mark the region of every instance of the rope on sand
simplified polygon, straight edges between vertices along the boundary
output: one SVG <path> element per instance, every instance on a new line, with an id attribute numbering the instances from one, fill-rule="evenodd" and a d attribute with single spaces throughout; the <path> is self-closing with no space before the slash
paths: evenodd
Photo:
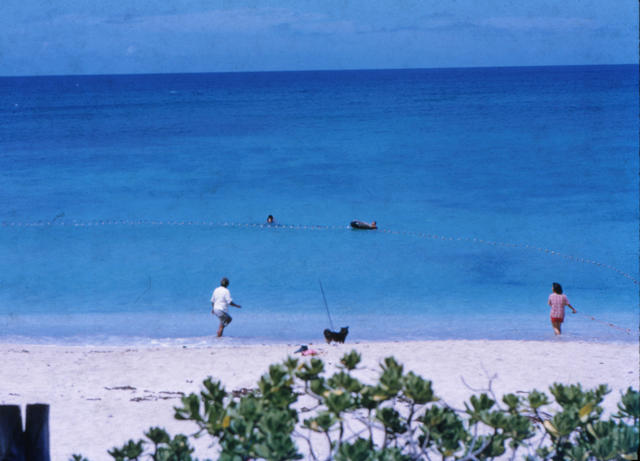
<path id="1" fill-rule="evenodd" d="M 22 228 L 27 227 L 76 227 L 119 226 L 181 226 L 248 228 L 302 230 L 341 230 L 350 229 L 350 226 L 320 225 L 295 225 L 256 223 L 223 222 L 205 221 L 139 220 L 91 220 L 87 221 L 77 220 L 66 221 L 55 219 L 46 221 L 18 222 L 1 222 L 0 227 Z M 454 237 L 420 232 L 386 229 L 378 229 L 377 232 L 387 234 L 444 241 L 467 242 L 505 248 L 522 249 L 533 251 L 559 257 L 579 263 L 592 265 L 608 269 L 629 280 L 636 285 L 640 285 L 640 282 L 631 275 L 611 265 L 597 261 L 563 253 L 552 249 L 523 244 L 486 240 L 478 238 L 464 237 Z"/>

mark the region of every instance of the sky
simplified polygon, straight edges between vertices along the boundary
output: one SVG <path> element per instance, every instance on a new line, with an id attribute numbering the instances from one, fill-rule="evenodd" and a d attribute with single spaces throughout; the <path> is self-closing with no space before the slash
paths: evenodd
<path id="1" fill-rule="evenodd" d="M 0 76 L 78 74 L 108 74 L 348 69 L 617 64 L 638 63 L 638 0 L 230 0 L 0 0 Z"/>

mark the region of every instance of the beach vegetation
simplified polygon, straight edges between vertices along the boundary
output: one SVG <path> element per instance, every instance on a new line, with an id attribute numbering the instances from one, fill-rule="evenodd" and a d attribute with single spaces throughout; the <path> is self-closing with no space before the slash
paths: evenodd
<path id="1" fill-rule="evenodd" d="M 227 392 L 221 382 L 209 378 L 204 381 L 201 393 L 184 396 L 180 406 L 175 408 L 175 419 L 194 422 L 199 429 L 189 437 L 211 437 L 216 459 L 223 461 L 311 459 L 345 461 L 469 460 L 513 459 L 541 460 L 637 460 L 640 416 L 640 392 L 631 388 L 621 394 L 616 413 L 604 420 L 603 400 L 611 391 L 606 385 L 584 390 L 580 384 L 553 384 L 547 393 L 536 390 L 497 397 L 489 385 L 487 389 L 476 391 L 460 409 L 444 403 L 436 394 L 432 382 L 404 369 L 393 357 L 385 358 L 380 365 L 380 375 L 375 383 L 365 383 L 358 378 L 361 355 L 353 351 L 343 356 L 336 372 L 326 377 L 324 362 L 317 358 L 302 360 L 290 357 L 281 364 L 271 365 L 254 390 L 242 395 Z M 114 448 L 108 452 L 117 461 L 150 459 L 154 461 L 192 461 L 193 450 L 186 435 L 171 436 L 161 428 L 151 428 L 144 434 L 147 439 L 131 440 L 120 448 Z M 78 455 L 72 461 L 86 460 Z"/>

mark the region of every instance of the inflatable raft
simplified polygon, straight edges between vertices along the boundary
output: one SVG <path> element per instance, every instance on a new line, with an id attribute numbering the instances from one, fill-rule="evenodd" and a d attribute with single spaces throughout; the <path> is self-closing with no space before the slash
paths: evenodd
<path id="1" fill-rule="evenodd" d="M 377 229 L 377 227 L 375 221 L 372 224 L 357 220 L 355 220 L 350 223 L 351 227 L 355 229 L 372 230 Z"/>

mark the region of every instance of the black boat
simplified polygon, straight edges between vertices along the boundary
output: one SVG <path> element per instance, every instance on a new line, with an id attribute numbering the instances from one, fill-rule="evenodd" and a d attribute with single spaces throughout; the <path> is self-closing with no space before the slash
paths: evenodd
<path id="1" fill-rule="evenodd" d="M 362 221 L 356 220 L 355 220 L 350 223 L 350 226 L 354 229 L 370 230 L 374 230 L 378 228 L 377 227 L 375 220 L 371 223 L 367 223 Z"/>

